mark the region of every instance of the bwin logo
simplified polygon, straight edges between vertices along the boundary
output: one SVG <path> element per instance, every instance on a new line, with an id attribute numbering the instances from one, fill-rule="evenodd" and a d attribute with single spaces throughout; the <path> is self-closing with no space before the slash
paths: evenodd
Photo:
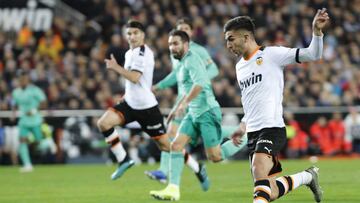
<path id="1" fill-rule="evenodd" d="M 242 81 L 241 80 L 239 81 L 241 90 L 245 89 L 245 88 L 249 87 L 249 86 L 262 81 L 262 74 L 255 75 L 254 71 L 251 76 L 252 77 L 247 78 Z"/>

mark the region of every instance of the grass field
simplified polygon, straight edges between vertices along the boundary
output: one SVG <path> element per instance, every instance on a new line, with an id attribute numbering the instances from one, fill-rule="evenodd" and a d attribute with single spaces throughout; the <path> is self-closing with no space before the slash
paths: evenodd
<path id="1" fill-rule="evenodd" d="M 129 203 L 159 202 L 148 195 L 149 191 L 155 189 L 161 189 L 165 186 L 150 180 L 144 175 L 144 170 L 154 169 L 158 166 L 143 165 L 132 167 L 120 180 L 112 181 L 108 178 L 116 166 L 96 165 L 55 165 L 53 166 L 36 166 L 35 172 L 27 174 L 20 174 L 17 167 L 0 167 L 0 203 Z M 207 192 L 202 192 L 195 176 L 186 167 L 182 178 L 181 203 L 209 203 L 252 202 L 252 185 L 248 163 L 243 161 L 220 164 L 207 163 L 207 167 L 211 182 L 211 189 Z M 355 160 L 321 160 L 316 165 L 320 167 L 320 181 L 324 191 L 324 203 L 360 203 L 360 159 Z M 307 203 L 314 202 L 311 192 L 304 186 L 275 202 L 290 202 Z M 285 170 L 283 174 L 291 174 L 306 168 L 312 164 L 305 160 L 281 161 Z"/>

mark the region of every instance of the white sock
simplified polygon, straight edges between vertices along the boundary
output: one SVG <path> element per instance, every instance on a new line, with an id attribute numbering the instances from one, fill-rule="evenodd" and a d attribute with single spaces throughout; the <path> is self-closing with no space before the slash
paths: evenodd
<path id="1" fill-rule="evenodd" d="M 309 172 L 303 171 L 302 172 L 291 175 L 289 176 L 292 178 L 293 182 L 293 189 L 294 189 L 302 185 L 305 185 L 310 183 L 312 179 L 312 175 Z"/>
<path id="2" fill-rule="evenodd" d="M 184 155 L 186 152 L 188 156 L 187 158 L 186 163 L 195 173 L 198 173 L 200 169 L 199 167 L 199 163 L 188 153 L 185 151 L 183 151 Z"/>
<path id="3" fill-rule="evenodd" d="M 111 150 L 114 154 L 116 158 L 119 163 L 123 161 L 125 158 L 127 153 L 126 152 L 124 149 L 117 133 L 115 129 L 112 134 L 109 136 L 105 138 L 105 141 L 110 144 L 111 143 L 116 139 L 119 139 L 119 142 L 112 146 L 111 145 Z"/>

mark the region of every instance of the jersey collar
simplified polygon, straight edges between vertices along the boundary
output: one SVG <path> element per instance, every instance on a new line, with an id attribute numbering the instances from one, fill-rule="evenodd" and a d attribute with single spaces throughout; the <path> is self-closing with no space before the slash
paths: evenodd
<path id="1" fill-rule="evenodd" d="M 258 46 L 249 56 L 245 58 L 244 56 L 244 60 L 246 61 L 250 60 L 251 57 L 255 55 L 257 51 L 262 47 L 260 46 Z"/>

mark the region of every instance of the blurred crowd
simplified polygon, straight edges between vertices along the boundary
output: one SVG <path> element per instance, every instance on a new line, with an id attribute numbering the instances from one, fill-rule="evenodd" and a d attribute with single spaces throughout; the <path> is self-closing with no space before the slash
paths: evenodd
<path id="1" fill-rule="evenodd" d="M 124 92 L 124 80 L 114 72 L 106 70 L 103 60 L 113 53 L 120 64 L 124 64 L 124 55 L 128 46 L 123 34 L 123 25 L 130 19 L 135 19 L 146 25 L 146 42 L 155 53 L 155 61 L 154 84 L 166 76 L 172 69 L 167 45 L 168 33 L 175 25 L 178 18 L 186 16 L 192 20 L 194 29 L 194 41 L 205 46 L 221 71 L 212 83 L 216 97 L 222 107 L 241 107 L 241 101 L 234 68 L 237 58 L 226 50 L 222 28 L 227 19 L 240 15 L 250 15 L 254 20 L 257 28 L 256 37 L 259 44 L 267 46 L 276 45 L 291 47 L 307 47 L 312 37 L 311 21 L 317 8 L 327 7 L 331 20 L 331 25 L 325 30 L 323 59 L 319 62 L 291 65 L 285 71 L 284 105 L 288 107 L 301 106 L 308 107 L 319 106 L 360 105 L 360 16 L 360 0 L 307 0 L 301 1 L 291 0 L 287 1 L 283 0 L 184 0 L 178 1 L 162 0 L 158 1 L 150 0 L 139 1 L 133 0 L 97 0 L 81 1 L 63 0 L 69 5 L 84 14 L 88 18 L 83 28 L 78 27 L 72 22 L 55 16 L 52 29 L 42 33 L 34 33 L 26 25 L 17 33 L 15 38 L 7 37 L 6 33 L 0 32 L 0 110 L 10 110 L 12 102 L 11 92 L 17 85 L 16 73 L 18 69 L 28 70 L 33 83 L 42 88 L 47 96 L 47 109 L 105 109 L 117 102 Z M 176 88 L 156 93 L 161 108 L 171 108 L 175 100 Z M 102 28 L 100 32 L 92 26 L 92 21 L 96 21 Z M 322 121 L 318 120 L 315 124 L 321 125 Z M 307 132 L 316 131 L 311 127 Z"/>

